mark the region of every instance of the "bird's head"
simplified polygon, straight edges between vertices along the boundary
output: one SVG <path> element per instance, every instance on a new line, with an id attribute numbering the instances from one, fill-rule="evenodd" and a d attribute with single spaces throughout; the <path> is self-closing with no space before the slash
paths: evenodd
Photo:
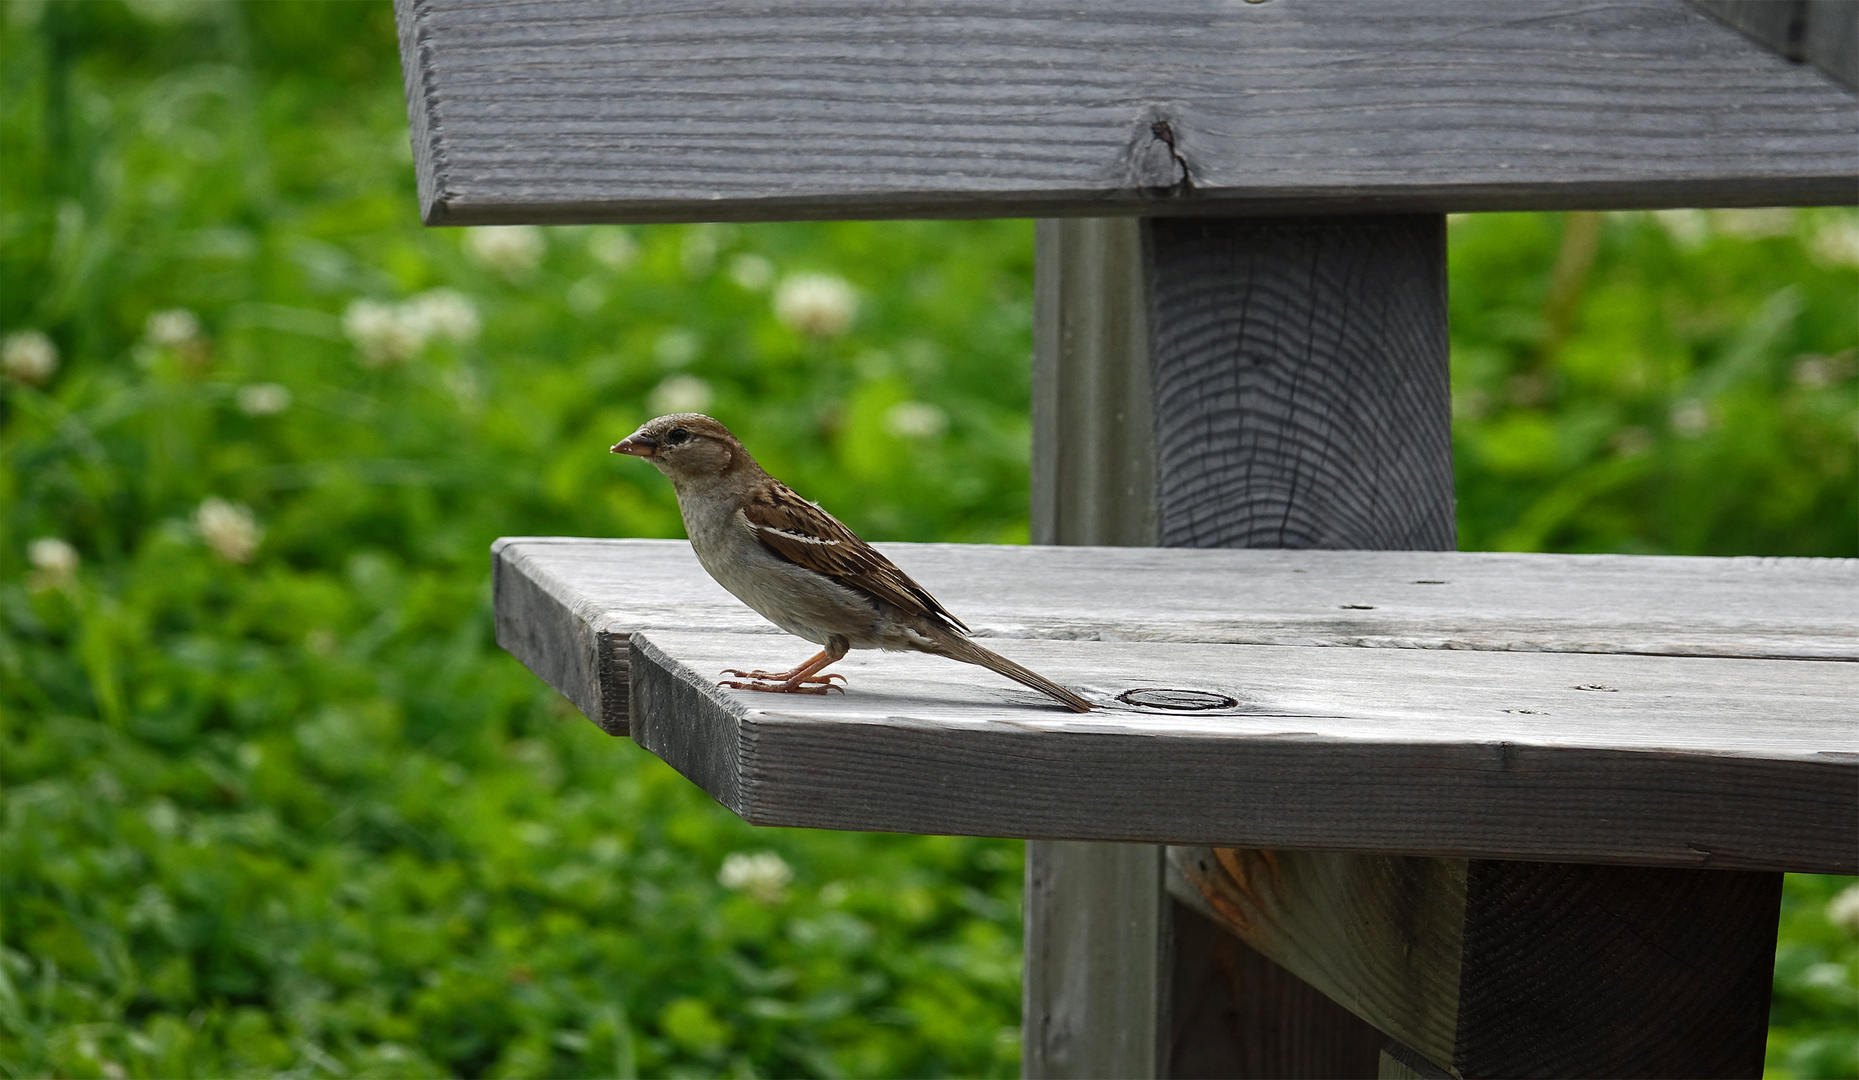
<path id="1" fill-rule="evenodd" d="M 676 484 L 719 478 L 739 468 L 753 463 L 743 446 L 725 426 L 710 417 L 692 412 L 661 416 L 646 422 L 632 434 L 611 447 L 611 452 L 645 458 Z"/>

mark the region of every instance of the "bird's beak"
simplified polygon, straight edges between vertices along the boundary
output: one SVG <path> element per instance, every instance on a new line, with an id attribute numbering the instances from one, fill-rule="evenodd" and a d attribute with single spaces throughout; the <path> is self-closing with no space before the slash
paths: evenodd
<path id="1" fill-rule="evenodd" d="M 643 457 L 652 457 L 657 455 L 659 447 L 657 443 L 650 438 L 636 432 L 610 448 L 612 453 Z"/>

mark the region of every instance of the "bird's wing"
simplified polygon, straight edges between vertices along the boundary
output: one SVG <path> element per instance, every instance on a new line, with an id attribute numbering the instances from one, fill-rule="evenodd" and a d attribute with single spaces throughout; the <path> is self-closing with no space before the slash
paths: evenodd
<path id="1" fill-rule="evenodd" d="M 892 562 L 819 506 L 807 501 L 778 481 L 747 500 L 741 511 L 757 539 L 774 554 L 904 610 L 945 622 L 966 632 L 968 628 Z"/>

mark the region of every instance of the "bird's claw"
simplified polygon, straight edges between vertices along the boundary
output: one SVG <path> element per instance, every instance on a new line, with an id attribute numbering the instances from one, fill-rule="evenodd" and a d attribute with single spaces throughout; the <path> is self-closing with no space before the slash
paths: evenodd
<path id="1" fill-rule="evenodd" d="M 829 690 L 835 690 L 845 694 L 843 686 L 831 683 L 826 677 L 799 680 L 794 682 L 743 682 L 727 680 L 718 683 L 718 687 L 776 693 L 797 693 L 823 695 Z M 807 685 L 809 683 L 824 685 Z"/>
<path id="2" fill-rule="evenodd" d="M 793 673 L 789 672 L 772 673 L 760 670 L 748 671 L 737 669 L 724 669 L 719 674 L 741 678 L 785 682 L 794 678 Z M 830 684 L 831 680 L 837 678 L 842 684 L 846 681 L 844 675 L 834 672 L 821 675 L 813 675 L 802 677 L 798 681 L 804 683 Z"/>

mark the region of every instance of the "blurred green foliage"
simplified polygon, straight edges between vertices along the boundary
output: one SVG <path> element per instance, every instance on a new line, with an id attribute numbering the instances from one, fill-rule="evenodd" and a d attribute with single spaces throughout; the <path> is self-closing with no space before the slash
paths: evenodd
<path id="1" fill-rule="evenodd" d="M 679 535 L 674 503 L 661 478 L 604 450 L 654 410 L 700 406 L 730 422 L 771 469 L 875 539 L 1025 540 L 1032 236 L 1026 222 L 430 231 L 417 225 L 391 14 L 385 4 L 13 3 L 0 15 L 0 328 L 7 336 L 0 418 L 0 785 L 0 1075 L 1008 1075 L 1017 1071 L 1021 846 L 1012 841 L 750 830 L 632 744 L 603 736 L 491 643 L 485 549 L 498 534 Z M 1855 388 L 1859 347 L 1859 216 L 1817 211 L 1473 216 L 1452 224 L 1453 373 L 1464 548 L 1859 555 Z M 1859 1076 L 1859 902 L 1843 930 L 1827 914 L 1843 878 L 1789 878 L 1770 1058 L 1775 1075 Z"/>

